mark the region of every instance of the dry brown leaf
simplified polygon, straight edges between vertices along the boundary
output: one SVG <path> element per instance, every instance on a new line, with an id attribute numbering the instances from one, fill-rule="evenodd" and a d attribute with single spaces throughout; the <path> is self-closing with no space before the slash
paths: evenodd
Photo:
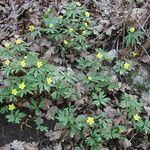
<path id="1" fill-rule="evenodd" d="M 0 148 L 0 150 L 11 150 L 11 148 L 9 144 L 4 145 L 6 146 Z"/>
<path id="2" fill-rule="evenodd" d="M 63 127 L 59 124 L 61 123 L 56 122 L 54 129 L 54 131 L 63 130 Z"/>
<path id="3" fill-rule="evenodd" d="M 61 143 L 58 143 L 57 145 L 56 143 L 53 149 L 54 150 L 63 150 L 62 147 Z"/>
<path id="4" fill-rule="evenodd" d="M 144 106 L 145 111 L 147 112 L 148 116 L 150 116 L 150 107 L 146 106 Z"/>
<path id="5" fill-rule="evenodd" d="M 150 55 L 144 55 L 141 59 L 140 57 L 140 61 L 147 64 L 150 64 Z"/>
<path id="6" fill-rule="evenodd" d="M 131 141 L 126 138 L 124 138 L 123 143 L 123 145 L 125 149 L 131 147 L 132 145 Z"/>
<path id="7" fill-rule="evenodd" d="M 104 107 L 104 111 L 107 117 L 112 118 L 114 118 L 117 114 L 118 116 L 118 113 L 116 109 L 114 109 L 110 106 L 109 106 L 105 108 Z"/>
<path id="8" fill-rule="evenodd" d="M 88 99 L 88 96 L 82 96 L 82 97 L 76 100 L 75 103 L 77 106 L 84 105 L 84 103 L 88 101 L 89 97 Z"/>
<path id="9" fill-rule="evenodd" d="M 25 144 L 24 145 L 24 150 L 39 150 L 39 148 L 38 148 L 36 143 L 27 143 Z"/>
<path id="10" fill-rule="evenodd" d="M 53 57 L 51 56 L 55 54 L 55 47 L 54 46 L 50 48 L 49 49 L 44 55 L 43 58 L 49 60 L 51 59 L 49 58 Z"/>
<path id="11" fill-rule="evenodd" d="M 61 138 L 62 132 L 63 131 L 54 131 L 50 130 L 50 131 L 45 133 L 45 136 L 49 138 L 50 141 L 55 141 Z"/>
<path id="12" fill-rule="evenodd" d="M 24 142 L 18 141 L 17 140 L 13 141 L 10 145 L 11 145 L 11 149 L 18 150 L 24 150 L 24 145 L 23 147 Z"/>
<path id="13" fill-rule="evenodd" d="M 58 107 L 57 106 L 53 106 L 49 108 L 45 116 L 46 119 L 49 120 L 55 120 L 56 109 L 57 111 Z"/>

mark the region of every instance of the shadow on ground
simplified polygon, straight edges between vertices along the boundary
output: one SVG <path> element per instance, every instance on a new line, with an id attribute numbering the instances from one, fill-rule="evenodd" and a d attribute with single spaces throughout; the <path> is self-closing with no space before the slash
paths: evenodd
<path id="1" fill-rule="evenodd" d="M 7 122 L 3 115 L 0 115 L 0 147 L 5 146 L 3 145 L 8 144 L 16 140 L 24 142 L 34 142 L 38 143 L 40 147 L 42 147 L 48 145 L 49 145 L 48 137 L 47 139 L 44 135 L 44 134 L 36 130 L 36 128 L 34 122 L 31 121 L 27 122 L 27 126 L 26 124 L 18 124 L 20 125 L 9 123 Z M 48 124 L 48 125 L 51 130 L 54 126 L 54 121 L 50 121 Z"/>

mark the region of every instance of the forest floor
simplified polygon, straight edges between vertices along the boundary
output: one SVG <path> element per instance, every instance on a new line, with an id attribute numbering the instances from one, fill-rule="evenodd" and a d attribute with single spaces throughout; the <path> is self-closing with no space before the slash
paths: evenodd
<path id="1" fill-rule="evenodd" d="M 136 83 L 134 84 L 142 84 L 143 87 L 149 88 L 150 82 L 149 78 L 150 72 L 150 0 L 131 0 L 127 3 L 123 0 L 80 0 L 81 4 L 86 6 L 92 17 L 96 20 L 96 24 L 93 28 L 95 36 L 93 40 L 89 39 L 89 43 L 96 47 L 102 47 L 105 51 L 110 52 L 116 51 L 119 58 L 120 59 L 128 60 L 131 64 L 140 66 L 139 72 L 144 75 L 140 78 L 134 75 L 133 79 Z M 13 41 L 16 35 L 20 37 L 26 42 L 31 44 L 31 49 L 33 49 L 53 64 L 63 68 L 70 68 L 76 71 L 72 63 L 77 57 L 72 52 L 67 54 L 65 58 L 55 53 L 55 43 L 49 42 L 45 36 L 35 39 L 29 37 L 28 30 L 28 26 L 32 24 L 36 26 L 41 26 L 44 13 L 50 8 L 55 9 L 55 14 L 60 14 L 62 7 L 68 0 L 0 0 L 0 50 L 5 41 Z M 65 133 L 54 118 L 52 111 L 53 107 L 62 107 L 63 103 L 59 102 L 54 102 L 53 104 L 49 104 L 50 108 L 44 110 L 46 118 L 46 123 L 49 127 L 50 131 L 46 133 L 41 132 L 36 130 L 34 123 L 27 118 L 23 120 L 21 124 L 17 125 L 17 124 L 8 123 L 3 115 L 0 115 L 0 150 L 65 150 L 74 150 L 74 140 L 70 142 L 64 141 Z M 113 140 L 106 144 L 102 150 L 150 150 L 150 131 L 147 135 L 140 133 L 135 134 L 131 133 L 127 134 L 128 139 L 122 143 L 118 142 L 118 140 Z M 123 44 L 125 32 L 125 25 L 140 29 L 145 35 L 141 42 L 142 44 L 143 50 L 141 50 L 141 45 L 131 47 L 127 47 Z M 148 119 L 150 116 L 150 91 L 141 91 L 139 90 L 136 94 L 141 97 L 141 100 L 144 104 L 145 111 L 148 115 Z M 125 79 L 124 89 L 130 90 L 133 86 Z M 129 59 L 133 49 L 138 52 L 138 56 L 132 59 Z M 87 57 L 90 56 L 90 51 L 84 52 L 80 55 Z M 78 106 L 83 102 L 81 98 L 76 105 Z M 27 116 L 32 116 L 32 112 L 27 112 Z M 2 73 L 0 73 L 0 78 L 3 78 Z M 83 88 L 79 84 L 79 88 Z M 82 97 L 86 99 L 88 97 Z"/>

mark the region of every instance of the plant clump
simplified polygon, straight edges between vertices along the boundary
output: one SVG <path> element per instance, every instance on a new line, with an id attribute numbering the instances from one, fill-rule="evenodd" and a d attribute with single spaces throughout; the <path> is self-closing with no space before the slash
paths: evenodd
<path id="1" fill-rule="evenodd" d="M 40 28 L 33 25 L 28 26 L 28 31 L 31 37 L 35 38 L 39 38 L 39 36 L 44 36 L 56 46 L 64 55 L 72 51 L 79 56 L 75 61 L 75 68 L 73 69 L 68 68 L 62 69 L 58 66 L 46 60 L 38 53 L 30 50 L 30 45 L 20 38 L 16 38 L 14 42 L 10 42 L 5 43 L 0 52 L 1 70 L 5 78 L 1 81 L 2 85 L 0 89 L 0 113 L 5 115 L 8 122 L 19 124 L 27 116 L 25 109 L 34 114 L 32 117 L 36 125 L 36 129 L 42 132 L 48 132 L 49 128 L 45 123 L 45 119 L 43 113 L 46 106 L 46 100 L 51 101 L 53 106 L 59 104 L 55 114 L 55 119 L 61 124 L 67 135 L 63 141 L 75 141 L 74 145 L 76 150 L 99 150 L 107 143 L 112 140 L 123 140 L 130 132 L 137 133 L 149 134 L 150 130 L 150 120 L 139 97 L 131 92 L 133 91 L 126 90 L 125 84 L 123 83 L 122 79 L 127 78 L 134 69 L 134 65 L 125 59 L 121 59 L 117 56 L 112 56 L 104 49 L 100 47 L 93 47 L 89 43 L 90 36 L 94 33 L 92 27 L 94 23 L 90 13 L 80 2 L 67 3 L 63 8 L 63 10 L 59 15 L 53 16 L 48 12 L 46 12 L 43 18 L 43 23 Z M 139 43 L 144 37 L 143 32 L 132 27 L 127 29 L 127 34 L 125 38 L 126 47 Z M 82 52 L 89 51 L 90 50 L 90 57 L 85 57 Z M 131 56 L 135 57 L 139 54 L 133 51 Z"/>

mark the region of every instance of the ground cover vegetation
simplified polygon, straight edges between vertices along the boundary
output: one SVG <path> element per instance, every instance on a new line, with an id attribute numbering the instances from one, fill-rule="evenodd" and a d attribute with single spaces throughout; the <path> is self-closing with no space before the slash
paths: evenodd
<path id="1" fill-rule="evenodd" d="M 121 44 L 124 45 L 125 57 L 121 57 L 122 53 L 112 50 L 107 50 L 98 44 L 92 43 L 92 40 L 97 38 L 98 30 L 94 27 L 98 24 L 91 11 L 81 1 L 65 2 L 58 14 L 54 14 L 53 8 L 47 9 L 44 13 L 41 20 L 41 25 L 37 26 L 33 24 L 29 24 L 26 35 L 34 41 L 42 38 L 46 39 L 48 43 L 51 43 L 51 49 L 47 53 L 39 52 L 32 48 L 32 44 L 24 40 L 19 36 L 15 36 L 14 41 L 4 41 L 0 51 L 1 71 L 3 78 L 1 81 L 0 96 L 0 114 L 4 115 L 6 119 L 9 123 L 20 124 L 28 117 L 28 112 L 33 113 L 30 119 L 34 121 L 37 130 L 46 134 L 51 130 L 47 124 L 46 114 L 49 108 L 56 106 L 53 110 L 54 119 L 61 127 L 56 132 L 60 131 L 63 138 L 58 138 L 56 143 L 61 141 L 64 150 L 68 149 L 67 146 L 70 145 L 70 149 L 80 150 L 101 150 L 113 141 L 129 141 L 135 134 L 146 135 L 150 135 L 150 127 L 149 112 L 145 110 L 145 106 L 141 99 L 140 89 L 136 88 L 133 84 L 132 74 L 136 74 L 140 65 L 132 63 L 142 52 L 149 56 L 148 52 L 142 44 L 147 38 L 148 32 L 127 22 L 124 26 L 124 37 Z M 52 61 L 52 55 L 53 53 L 61 59 Z M 125 144 L 120 144 L 121 149 L 124 149 Z M 132 2 L 123 2 L 128 5 Z M 135 47 L 141 47 L 140 51 Z M 127 145 L 127 148 L 132 145 Z"/>

